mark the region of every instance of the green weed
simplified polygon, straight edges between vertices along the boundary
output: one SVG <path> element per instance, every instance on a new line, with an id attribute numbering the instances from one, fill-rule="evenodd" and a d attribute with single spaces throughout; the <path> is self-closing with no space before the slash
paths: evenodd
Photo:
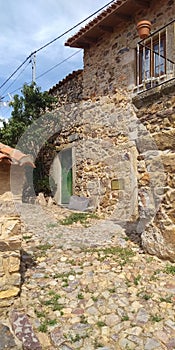
<path id="1" fill-rule="evenodd" d="M 102 327 L 106 326 L 106 323 L 102 321 L 98 321 L 97 324 L 98 327 Z"/>
<path id="2" fill-rule="evenodd" d="M 147 300 L 151 299 L 152 296 L 148 294 L 145 294 L 141 297 L 145 300 Z"/>
<path id="3" fill-rule="evenodd" d="M 128 321 L 129 320 L 129 316 L 128 315 L 124 315 L 121 319 L 121 321 Z"/>
<path id="4" fill-rule="evenodd" d="M 175 275 L 175 265 L 173 265 L 167 264 L 164 270 L 165 273 Z"/>
<path id="5" fill-rule="evenodd" d="M 52 245 L 48 243 L 45 243 L 47 244 L 37 246 L 36 248 L 39 250 L 44 251 L 44 252 L 47 251 L 47 250 L 52 248 Z"/>
<path id="6" fill-rule="evenodd" d="M 165 297 L 160 297 L 160 300 L 161 302 L 172 303 L 172 295 L 170 296 L 168 296 L 164 298 Z"/>
<path id="7" fill-rule="evenodd" d="M 44 304 L 42 305 L 49 306 L 50 306 L 53 311 L 59 311 L 63 309 L 64 307 L 63 305 L 58 302 L 58 300 L 62 297 L 58 294 L 51 294 L 53 295 L 52 298 L 49 299 L 42 302 Z"/>
<path id="8" fill-rule="evenodd" d="M 49 229 L 50 228 L 54 228 L 58 226 L 58 223 L 49 223 L 45 226 Z"/>
<path id="9" fill-rule="evenodd" d="M 83 225 L 84 225 L 89 223 L 89 219 L 93 219 L 93 218 L 97 219 L 99 218 L 96 214 L 92 213 L 73 213 L 71 214 L 67 217 L 64 219 L 59 221 L 60 224 L 63 225 L 73 225 L 71 224 L 79 222 Z"/>
<path id="10" fill-rule="evenodd" d="M 87 318 L 83 315 L 81 315 L 80 318 L 80 323 L 85 324 L 87 324 L 88 323 Z"/>
<path id="11" fill-rule="evenodd" d="M 160 322 L 163 318 L 160 316 L 156 314 L 157 315 L 152 315 L 151 318 L 152 321 L 155 322 Z"/>
<path id="12" fill-rule="evenodd" d="M 29 240 L 33 237 L 30 235 L 24 235 L 23 238 L 25 240 Z"/>
<path id="13" fill-rule="evenodd" d="M 78 293 L 77 298 L 80 299 L 84 299 L 84 297 L 82 293 Z"/>
<path id="14" fill-rule="evenodd" d="M 141 277 L 140 273 L 139 275 L 137 275 L 134 279 L 134 284 L 137 286 L 139 284 Z"/>

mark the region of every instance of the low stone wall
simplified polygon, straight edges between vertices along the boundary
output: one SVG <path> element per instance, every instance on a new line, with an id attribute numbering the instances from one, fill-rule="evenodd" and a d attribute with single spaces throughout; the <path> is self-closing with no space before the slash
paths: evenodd
<path id="1" fill-rule="evenodd" d="M 16 214 L 11 212 L 12 213 L 1 214 L 0 221 L 0 307 L 9 306 L 13 302 L 13 298 L 17 296 L 20 292 L 21 278 L 20 272 L 21 250 L 21 225 L 19 217 Z"/>
<path id="2" fill-rule="evenodd" d="M 133 101 L 138 109 L 137 116 L 141 124 L 145 126 L 151 136 L 152 143 L 149 143 L 142 133 L 138 139 L 137 146 L 139 151 L 138 164 L 139 179 L 140 211 L 140 219 L 142 216 L 142 229 L 140 225 L 142 236 L 143 248 L 150 253 L 155 254 L 162 258 L 169 259 L 175 262 L 175 182 L 174 178 L 175 170 L 175 99 L 174 95 L 175 91 L 175 80 L 168 83 L 135 97 Z M 154 187 L 157 182 L 157 188 Z M 143 149 L 144 144 L 145 148 Z"/>

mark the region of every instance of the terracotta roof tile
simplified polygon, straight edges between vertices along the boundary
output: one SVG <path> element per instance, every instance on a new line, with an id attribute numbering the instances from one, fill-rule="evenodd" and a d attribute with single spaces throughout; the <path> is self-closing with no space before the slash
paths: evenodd
<path id="1" fill-rule="evenodd" d="M 49 89 L 49 93 L 51 93 L 58 89 L 63 85 L 72 79 L 81 74 L 82 74 L 83 70 L 82 69 L 78 69 L 80 70 L 74 71 L 66 76 L 63 80 L 59 81 L 56 85 Z"/>
<path id="2" fill-rule="evenodd" d="M 18 150 L 3 144 L 4 143 L 0 143 L 0 162 L 4 160 L 5 159 L 11 163 L 12 164 L 16 164 L 20 166 L 25 165 L 29 165 L 33 167 L 34 168 L 35 166 L 33 162 L 32 156 L 28 155 L 25 154 Z"/>
<path id="3" fill-rule="evenodd" d="M 101 21 L 105 19 L 118 9 L 119 7 L 128 1 L 129 0 L 117 0 L 105 10 L 98 15 L 97 17 L 92 20 L 84 27 L 79 30 L 76 34 L 69 38 L 65 44 L 67 46 L 73 46 L 75 42 L 76 41 L 81 38 L 82 34 L 83 35 L 96 26 L 100 24 Z"/>

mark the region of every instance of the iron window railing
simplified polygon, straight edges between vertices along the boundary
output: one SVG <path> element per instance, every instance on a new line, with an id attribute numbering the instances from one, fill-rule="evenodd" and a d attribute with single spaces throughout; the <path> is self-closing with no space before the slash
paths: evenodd
<path id="1" fill-rule="evenodd" d="M 175 78 L 175 19 L 169 23 L 153 33 L 147 38 L 140 41 L 137 46 L 137 70 L 136 86 L 133 92 L 141 92 L 147 90 L 156 86 L 162 83 L 171 79 Z"/>

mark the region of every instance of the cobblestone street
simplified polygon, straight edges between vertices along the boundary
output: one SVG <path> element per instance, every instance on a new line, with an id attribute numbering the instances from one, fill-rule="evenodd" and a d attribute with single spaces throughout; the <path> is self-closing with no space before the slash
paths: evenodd
<path id="1" fill-rule="evenodd" d="M 134 237 L 127 237 L 123 229 L 113 221 L 101 219 L 90 219 L 90 223 L 86 227 L 79 223 L 68 226 L 61 225 L 59 221 L 68 215 L 68 210 L 54 206 L 50 209 L 26 204 L 19 209 L 23 220 L 22 269 L 23 282 L 20 297 L 15 300 L 8 313 L 4 310 L 1 316 L 0 350 L 9 349 L 40 350 L 38 349 L 83 350 L 121 350 L 125 349 L 152 350 L 175 349 L 175 264 L 144 254 Z"/>

